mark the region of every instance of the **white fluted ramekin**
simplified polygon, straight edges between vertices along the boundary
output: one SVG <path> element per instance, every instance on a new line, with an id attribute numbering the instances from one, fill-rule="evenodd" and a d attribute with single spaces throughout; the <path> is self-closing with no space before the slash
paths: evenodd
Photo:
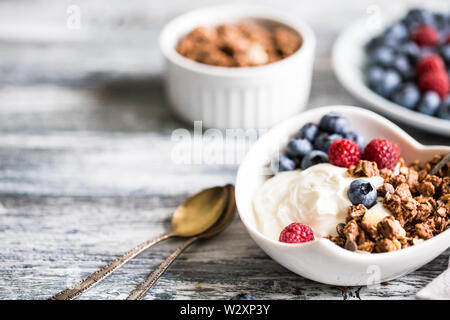
<path id="1" fill-rule="evenodd" d="M 182 15 L 174 19 L 165 26 L 160 35 L 160 47 L 166 61 L 166 91 L 171 108 L 182 118 L 188 121 L 202 120 L 204 127 L 224 129 L 233 128 L 254 129 L 267 128 L 303 110 L 309 97 L 315 47 L 315 37 L 310 27 L 299 19 L 266 7 L 236 4 L 198 9 Z M 291 28 L 300 34 L 303 40 L 301 48 L 291 56 L 277 62 L 257 67 L 231 68 L 207 65 L 192 61 L 180 55 L 175 49 L 177 42 L 192 29 L 200 25 L 216 26 L 221 23 L 233 23 L 245 19 L 260 19 L 272 21 Z"/>

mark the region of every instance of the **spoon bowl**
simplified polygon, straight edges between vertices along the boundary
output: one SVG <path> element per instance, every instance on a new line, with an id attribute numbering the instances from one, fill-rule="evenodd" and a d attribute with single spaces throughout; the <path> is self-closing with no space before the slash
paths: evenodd
<path id="1" fill-rule="evenodd" d="M 219 233 L 226 229 L 233 219 L 236 209 L 235 197 L 234 186 L 232 185 L 227 185 L 226 187 L 228 190 L 228 199 L 226 207 L 217 222 L 209 229 L 203 233 L 198 236 L 204 238 L 208 238 L 214 236 Z"/>
<path id="2" fill-rule="evenodd" d="M 177 236 L 186 237 L 198 235 L 211 227 L 221 216 L 224 211 L 226 205 L 228 205 L 228 198 L 229 188 L 225 187 L 214 187 L 212 188 L 206 189 L 188 198 L 176 209 L 172 218 L 172 233 Z"/>

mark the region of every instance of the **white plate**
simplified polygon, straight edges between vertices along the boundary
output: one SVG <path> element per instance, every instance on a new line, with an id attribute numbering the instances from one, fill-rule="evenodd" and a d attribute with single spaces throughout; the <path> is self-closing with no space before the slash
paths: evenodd
<path id="1" fill-rule="evenodd" d="M 330 111 L 337 111 L 348 117 L 351 123 L 351 128 L 364 135 L 367 141 L 377 137 L 383 137 L 396 142 L 402 150 L 402 155 L 408 163 L 416 159 L 425 162 L 437 154 L 450 152 L 450 146 L 424 146 L 415 140 L 400 128 L 388 120 L 370 111 L 360 108 L 344 106 L 330 106 L 310 110 L 299 114 L 277 125 L 258 140 L 249 151 L 241 163 L 236 180 L 236 202 L 240 217 L 251 237 L 264 251 L 276 261 L 288 269 L 304 277 L 320 282 L 335 285 L 347 286 L 358 285 L 367 285 L 390 280 L 411 272 L 421 267 L 445 251 L 450 245 L 450 229 L 422 243 L 400 250 L 392 252 L 372 254 L 367 254 L 351 252 L 340 247 L 325 238 L 319 238 L 313 241 L 301 244 L 288 244 L 279 242 L 267 237 L 257 230 L 252 201 L 255 193 L 267 178 L 267 165 L 277 152 L 285 146 L 287 140 L 296 134 L 303 125 L 308 122 L 318 123 L 321 117 Z"/>
<path id="2" fill-rule="evenodd" d="M 373 37 L 380 33 L 384 28 L 379 29 L 369 28 L 366 22 L 368 19 L 363 19 L 356 22 L 342 32 L 334 43 L 332 57 L 333 68 L 336 75 L 341 84 L 353 95 L 357 98 L 366 103 L 373 109 L 394 119 L 422 130 L 435 133 L 442 136 L 450 136 L 450 121 L 430 116 L 414 111 L 407 109 L 384 98 L 373 91 L 367 86 L 364 80 L 365 76 L 363 69 L 367 57 L 363 46 Z M 392 21 L 400 16 L 396 15 L 385 21 Z"/>

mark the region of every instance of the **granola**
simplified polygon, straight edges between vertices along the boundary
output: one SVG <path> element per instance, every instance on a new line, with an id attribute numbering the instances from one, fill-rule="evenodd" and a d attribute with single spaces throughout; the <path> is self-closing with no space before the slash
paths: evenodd
<path id="1" fill-rule="evenodd" d="M 363 160 L 360 160 L 356 165 L 352 165 L 348 170 L 349 173 L 354 176 L 359 177 L 369 177 L 376 176 L 380 175 L 377 164 L 375 162 Z"/>
<path id="2" fill-rule="evenodd" d="M 408 166 L 402 158 L 392 170 L 386 169 L 378 170 L 376 163 L 362 160 L 348 169 L 348 173 L 357 177 L 370 177 L 374 175 L 380 175 L 384 180 L 384 184 L 377 189 L 379 198 L 392 215 L 378 220 L 368 216 L 368 212 L 363 205 L 349 206 L 346 223 L 338 225 L 337 229 L 338 237 L 327 237 L 337 245 L 352 251 L 362 251 L 372 253 L 379 253 L 399 250 L 427 240 L 444 231 L 450 227 L 450 163 L 448 163 L 435 175 L 430 174 L 431 169 L 442 159 L 443 155 L 436 155 L 427 163 L 420 165 L 419 161 L 415 161 Z"/>
<path id="3" fill-rule="evenodd" d="M 200 26 L 195 28 L 179 41 L 176 47 L 176 51 L 187 58 L 201 63 L 218 66 L 229 67 L 245 67 L 262 65 L 274 62 L 285 58 L 293 54 L 301 47 L 302 39 L 297 33 L 285 27 L 281 26 L 270 29 L 255 22 L 249 21 L 243 21 L 235 25 L 233 24 L 222 24 L 215 27 Z"/>

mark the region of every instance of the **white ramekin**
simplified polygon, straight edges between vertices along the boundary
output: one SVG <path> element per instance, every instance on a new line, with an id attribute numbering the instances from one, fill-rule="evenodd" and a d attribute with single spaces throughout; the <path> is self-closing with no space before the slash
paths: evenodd
<path id="1" fill-rule="evenodd" d="M 166 71 L 165 78 L 168 101 L 175 112 L 182 118 L 188 121 L 202 120 L 204 127 L 224 129 L 233 128 L 254 129 L 268 128 L 276 123 L 293 115 L 303 109 L 309 97 L 315 47 L 315 36 L 310 27 L 299 19 L 266 7 L 236 4 L 198 9 L 182 15 L 174 19 L 165 26 L 160 35 L 160 47 L 166 62 Z M 278 62 L 262 66 L 242 68 L 231 68 L 212 66 L 189 60 L 176 52 L 175 47 L 180 38 L 199 25 L 208 25 L 213 26 L 226 22 L 237 22 L 245 18 L 265 19 L 281 23 L 288 26 L 299 33 L 303 39 L 302 47 L 291 56 Z"/>

